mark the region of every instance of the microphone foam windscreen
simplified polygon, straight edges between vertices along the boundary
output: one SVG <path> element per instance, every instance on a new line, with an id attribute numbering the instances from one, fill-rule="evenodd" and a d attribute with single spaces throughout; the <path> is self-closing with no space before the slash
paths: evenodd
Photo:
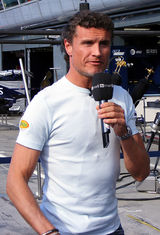
<path id="1" fill-rule="evenodd" d="M 116 85 L 120 86 L 122 82 L 122 78 L 121 77 L 118 73 L 114 72 L 112 75 L 112 82 L 115 86 Z"/>
<path id="2" fill-rule="evenodd" d="M 96 101 L 106 100 L 106 101 L 112 98 L 113 92 L 113 87 L 111 74 L 107 73 L 97 73 L 93 76 L 92 81 L 92 92 L 93 96 Z"/>

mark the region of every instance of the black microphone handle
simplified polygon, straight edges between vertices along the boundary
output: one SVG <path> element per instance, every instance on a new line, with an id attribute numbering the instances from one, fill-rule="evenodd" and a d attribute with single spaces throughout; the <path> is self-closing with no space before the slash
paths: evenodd
<path id="1" fill-rule="evenodd" d="M 149 152 L 150 148 L 155 136 L 156 132 L 151 132 L 151 136 L 148 143 L 146 147 L 146 151 Z"/>
<path id="2" fill-rule="evenodd" d="M 102 133 L 103 147 L 106 148 L 108 147 L 109 143 L 109 136 L 110 130 L 109 125 L 105 124 L 104 123 L 102 118 L 101 121 L 101 125 Z M 99 108 L 101 104 L 108 101 L 102 100 L 100 100 L 102 101 L 99 101 Z"/>

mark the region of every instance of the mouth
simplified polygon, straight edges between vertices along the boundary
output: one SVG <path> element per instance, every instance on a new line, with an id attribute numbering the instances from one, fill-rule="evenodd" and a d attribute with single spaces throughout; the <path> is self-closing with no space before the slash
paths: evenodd
<path id="1" fill-rule="evenodd" d="M 103 62 L 101 61 L 89 61 L 90 64 L 95 65 L 103 65 Z"/>

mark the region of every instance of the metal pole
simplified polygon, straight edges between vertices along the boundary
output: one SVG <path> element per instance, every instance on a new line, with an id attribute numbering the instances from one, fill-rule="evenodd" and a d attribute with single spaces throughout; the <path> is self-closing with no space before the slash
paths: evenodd
<path id="1" fill-rule="evenodd" d="M 41 199 L 42 197 L 41 182 L 41 165 L 40 161 L 38 161 L 37 166 L 37 174 L 38 190 L 38 196 L 37 194 L 38 199 Z M 26 95 L 28 103 L 28 104 L 30 103 L 30 99 L 27 85 L 25 73 L 23 65 L 22 58 L 19 58 L 20 65 L 23 79 L 24 84 L 25 88 Z"/>
<path id="2" fill-rule="evenodd" d="M 1 1 L 3 8 L 4 10 L 5 8 L 3 0 L 1 0 Z"/>
<path id="3" fill-rule="evenodd" d="M 27 71 L 30 72 L 31 72 L 31 64 L 30 59 L 31 49 L 27 48 L 26 51 L 27 49 L 26 57 L 27 55 L 27 62 L 26 60 L 27 64 Z M 31 78 L 32 77 L 28 76 L 28 81 L 29 95 L 31 98 Z"/>
<path id="4" fill-rule="evenodd" d="M 30 102 L 29 92 L 28 89 L 26 79 L 25 73 L 23 65 L 22 58 L 19 58 L 20 66 L 22 74 L 22 76 L 24 84 L 26 94 L 28 105 Z"/>
<path id="5" fill-rule="evenodd" d="M 146 113 L 145 100 L 147 98 L 143 97 L 143 103 L 144 117 L 144 142 L 146 142 Z"/>
<path id="6" fill-rule="evenodd" d="M 41 165 L 40 161 L 38 161 L 37 166 L 37 178 L 38 188 L 37 197 L 38 199 L 42 199 L 42 190 L 41 175 Z"/>
<path id="7" fill-rule="evenodd" d="M 3 65 L 3 61 L 1 60 L 3 60 L 2 53 L 3 49 L 3 45 L 1 43 L 0 45 L 0 70 L 4 70 L 2 69 Z"/>

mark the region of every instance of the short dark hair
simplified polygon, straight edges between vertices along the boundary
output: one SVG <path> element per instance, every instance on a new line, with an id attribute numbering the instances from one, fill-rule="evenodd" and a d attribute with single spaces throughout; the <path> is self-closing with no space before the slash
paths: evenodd
<path id="1" fill-rule="evenodd" d="M 108 15 L 100 13 L 90 11 L 86 10 L 84 10 L 77 13 L 70 19 L 68 23 L 64 28 L 62 35 L 62 52 L 63 50 L 66 54 L 64 44 L 64 40 L 65 38 L 68 42 L 72 43 L 72 41 L 76 31 L 76 27 L 79 26 L 87 28 L 91 28 L 92 27 L 97 28 L 101 28 L 111 32 L 111 36 L 113 37 L 113 31 L 114 25 L 111 19 Z M 67 59 L 68 55 L 65 55 L 65 59 Z"/>

